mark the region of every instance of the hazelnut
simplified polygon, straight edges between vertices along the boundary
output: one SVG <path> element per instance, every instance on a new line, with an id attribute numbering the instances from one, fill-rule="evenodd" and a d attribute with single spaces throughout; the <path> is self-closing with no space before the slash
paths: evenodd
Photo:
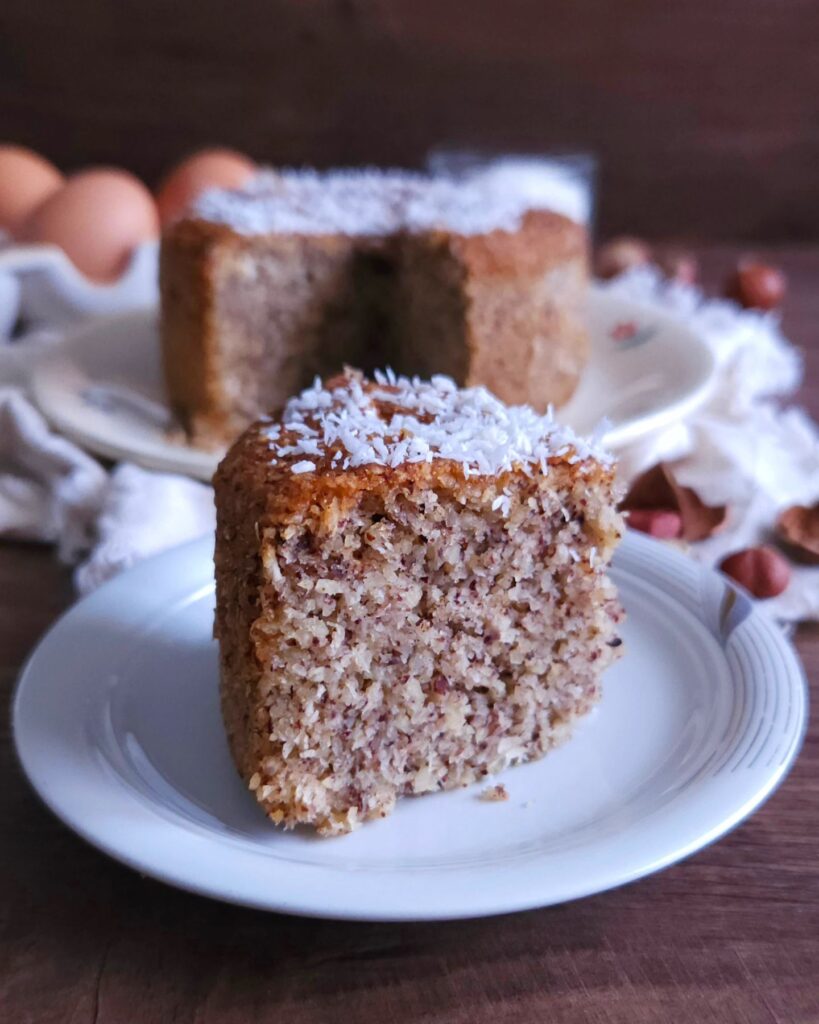
<path id="1" fill-rule="evenodd" d="M 448 679 L 444 676 L 440 674 L 436 674 L 433 678 L 432 683 L 432 687 L 435 693 L 442 695 L 446 694 L 449 691 L 450 687 Z"/>
<path id="2" fill-rule="evenodd" d="M 728 556 L 720 563 L 720 569 L 757 598 L 770 598 L 781 594 L 788 586 L 791 576 L 791 568 L 786 559 L 776 551 L 768 547 L 754 547 L 742 550 Z"/>
<path id="3" fill-rule="evenodd" d="M 672 539 L 680 537 L 682 532 L 682 519 L 680 514 L 672 510 L 660 509 L 647 509 L 639 508 L 628 511 L 627 524 L 634 529 L 659 539 Z"/>
<path id="4" fill-rule="evenodd" d="M 819 565 L 819 503 L 812 506 L 793 506 L 784 510 L 780 515 L 776 524 L 777 534 L 791 556 L 797 561 L 812 565 Z"/>
<path id="5" fill-rule="evenodd" d="M 734 274 L 729 281 L 726 292 L 727 296 L 739 302 L 744 307 L 770 311 L 780 305 L 786 293 L 787 283 L 784 274 L 776 268 L 757 261 L 748 259 L 740 261 Z"/>
<path id="6" fill-rule="evenodd" d="M 647 264 L 651 258 L 651 249 L 647 244 L 635 238 L 627 237 L 618 237 L 604 244 L 598 249 L 595 265 L 595 271 L 598 277 L 605 279 L 610 279 L 634 267 Z"/>
<path id="7" fill-rule="evenodd" d="M 697 260 L 692 254 L 676 249 L 669 249 L 659 252 L 655 259 L 656 264 L 666 277 L 682 284 L 691 285 L 697 280 L 699 268 Z"/>

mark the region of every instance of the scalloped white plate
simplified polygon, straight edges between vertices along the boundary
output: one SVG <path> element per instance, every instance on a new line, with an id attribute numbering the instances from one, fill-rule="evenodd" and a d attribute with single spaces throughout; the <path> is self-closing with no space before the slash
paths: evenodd
<path id="1" fill-rule="evenodd" d="M 510 769 L 500 776 L 510 795 L 506 804 L 479 801 L 477 788 L 400 800 L 393 815 L 340 839 L 318 839 L 307 831 L 281 832 L 269 823 L 235 774 L 218 712 L 217 651 L 211 636 L 213 597 L 211 543 L 202 540 L 151 559 L 99 589 L 72 609 L 39 644 L 20 679 L 13 711 L 14 735 L 21 762 L 33 786 L 57 816 L 95 846 L 135 869 L 190 891 L 263 909 L 327 917 L 380 920 L 438 919 L 493 914 L 552 904 L 592 894 L 657 871 L 718 838 L 756 809 L 784 777 L 798 751 L 806 719 L 806 689 L 800 664 L 782 634 L 753 603 L 722 577 L 647 538 L 629 533 L 617 554 L 614 574 L 627 610 L 625 657 L 607 673 L 601 705 L 577 725 L 573 739 L 538 762 Z"/>
<path id="2" fill-rule="evenodd" d="M 107 458 L 133 460 L 147 467 L 210 479 L 221 454 L 199 450 L 169 436 L 173 421 L 164 400 L 155 311 L 143 311 L 89 325 L 46 355 L 33 373 L 32 389 L 39 407 L 55 427 L 84 447 Z M 673 318 L 636 303 L 592 289 L 588 312 L 591 340 L 591 358 L 577 392 L 559 416 L 583 433 L 590 433 L 604 417 L 611 423 L 602 440 L 614 449 L 687 415 L 705 399 L 714 376 L 714 358 L 703 340 Z"/>

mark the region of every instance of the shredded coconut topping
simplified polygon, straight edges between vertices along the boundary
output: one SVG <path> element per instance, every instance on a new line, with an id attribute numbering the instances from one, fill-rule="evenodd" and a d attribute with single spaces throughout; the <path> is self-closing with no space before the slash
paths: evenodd
<path id="1" fill-rule="evenodd" d="M 555 167 L 532 160 L 502 159 L 461 177 L 433 176 L 405 171 L 365 169 L 341 169 L 321 173 L 313 170 L 262 170 L 240 190 L 211 189 L 199 196 L 190 211 L 201 219 L 230 226 L 239 233 L 250 235 L 269 233 L 375 235 L 391 234 L 399 230 L 416 231 L 445 228 L 468 236 L 498 229 L 516 230 L 526 210 L 555 209 L 581 220 L 589 212 L 577 204 L 574 190 L 556 178 Z"/>
<path id="2" fill-rule="evenodd" d="M 465 476 L 494 475 L 517 468 L 546 470 L 549 458 L 560 458 L 572 464 L 592 460 L 610 465 L 612 457 L 597 445 L 582 439 L 555 420 L 551 410 L 541 416 L 527 406 L 507 406 L 483 387 L 459 389 L 451 379 L 440 374 L 427 381 L 399 376 L 390 371 L 376 372 L 374 383 L 351 371 L 323 386 L 320 380 L 287 403 L 281 420 L 284 425 L 260 423 L 259 431 L 267 440 L 272 462 L 285 461 L 296 474 L 316 471 L 319 459 L 331 470 L 373 465 L 393 467 L 443 458 L 460 464 Z M 508 516 L 510 497 L 506 490 L 497 496 L 492 506 Z"/>

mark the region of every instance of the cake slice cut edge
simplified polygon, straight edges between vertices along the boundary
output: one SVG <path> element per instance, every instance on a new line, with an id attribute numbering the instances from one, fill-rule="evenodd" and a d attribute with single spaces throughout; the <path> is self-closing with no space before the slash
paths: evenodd
<path id="1" fill-rule="evenodd" d="M 481 388 L 460 390 L 443 377 L 429 383 L 382 376 L 372 383 L 350 374 L 323 387 L 319 383 L 289 403 L 279 421 L 260 421 L 236 442 L 217 472 L 216 633 L 220 645 L 221 699 L 230 747 L 240 773 L 271 820 L 284 826 L 311 825 L 324 835 L 338 835 L 392 811 L 397 797 L 468 785 L 514 764 L 538 758 L 568 736 L 573 722 L 592 708 L 600 696 L 602 672 L 621 652 L 618 630 L 623 614 L 606 570 L 622 531 L 612 461 L 545 416 L 505 406 Z"/>

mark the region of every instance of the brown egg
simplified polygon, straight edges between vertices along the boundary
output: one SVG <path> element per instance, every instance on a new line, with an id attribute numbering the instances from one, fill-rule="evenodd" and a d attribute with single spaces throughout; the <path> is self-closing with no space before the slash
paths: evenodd
<path id="1" fill-rule="evenodd" d="M 38 205 L 60 188 L 64 181 L 63 176 L 57 168 L 45 159 L 29 149 L 13 145 L 0 145 L 0 229 L 4 229 L 13 235 L 17 234 L 25 220 Z"/>
<path id="2" fill-rule="evenodd" d="M 163 226 L 178 218 L 202 192 L 209 188 L 239 188 L 256 173 L 258 167 L 247 157 L 230 149 L 215 148 L 200 151 L 190 156 L 175 166 L 160 183 L 156 195 L 160 219 Z"/>
<path id="3" fill-rule="evenodd" d="M 23 226 L 21 237 L 30 242 L 55 244 L 61 247 L 79 270 L 94 281 L 107 282 L 116 279 L 125 268 L 135 247 L 158 236 L 158 216 L 155 203 L 148 189 L 133 175 L 115 168 L 91 168 L 71 176 L 63 187 L 35 209 Z"/>

